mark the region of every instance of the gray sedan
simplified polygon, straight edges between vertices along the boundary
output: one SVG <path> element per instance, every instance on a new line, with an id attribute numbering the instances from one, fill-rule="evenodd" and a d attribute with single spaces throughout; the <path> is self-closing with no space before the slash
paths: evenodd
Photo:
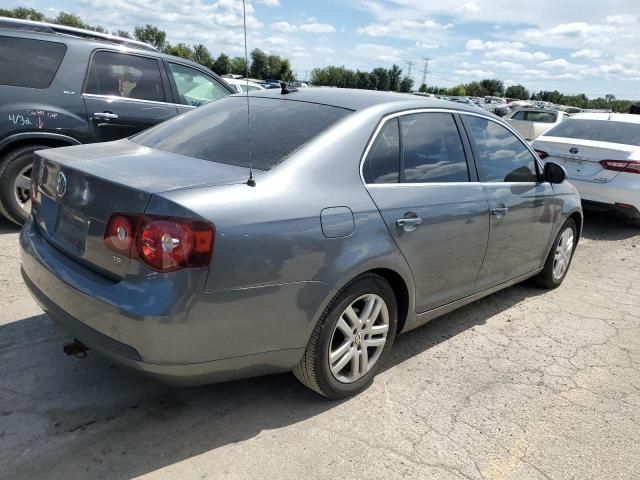
<path id="1" fill-rule="evenodd" d="M 72 354 L 92 349 L 123 365 L 178 385 L 197 384 L 292 370 L 302 383 L 326 397 L 341 398 L 364 390 L 384 363 L 396 335 L 482 297 L 530 278 L 545 288 L 558 287 L 566 275 L 582 228 L 581 200 L 560 166 L 548 162 L 544 167 L 528 144 L 508 125 L 491 114 L 460 104 L 379 92 L 311 88 L 298 91 L 267 91 L 222 99 L 127 139 L 109 143 L 38 151 L 32 171 L 32 214 L 21 232 L 22 270 L 25 281 L 42 308 L 76 339 L 67 349 Z"/>

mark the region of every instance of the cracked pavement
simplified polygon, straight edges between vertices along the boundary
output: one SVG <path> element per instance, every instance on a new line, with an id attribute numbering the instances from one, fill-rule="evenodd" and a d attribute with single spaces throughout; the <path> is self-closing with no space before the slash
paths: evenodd
<path id="1" fill-rule="evenodd" d="M 23 479 L 172 478 L 289 479 L 309 478 L 548 479 L 636 479 L 640 470 L 640 230 L 630 228 L 618 219 L 587 213 L 585 231 L 567 278 L 561 288 L 547 292 L 525 283 L 500 292 L 397 338 L 391 358 L 370 389 L 355 398 L 337 402 L 318 397 L 287 374 L 186 389 L 173 389 L 115 367 L 93 353 L 83 360 L 63 356 L 61 345 L 67 339 L 41 311 L 30 297 L 20 277 L 16 229 L 0 221 L 0 449 L 0 478 Z"/>

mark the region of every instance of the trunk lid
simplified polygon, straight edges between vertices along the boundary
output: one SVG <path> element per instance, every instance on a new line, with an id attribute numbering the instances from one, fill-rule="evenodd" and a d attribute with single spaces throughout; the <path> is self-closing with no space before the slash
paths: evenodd
<path id="1" fill-rule="evenodd" d="M 587 140 L 580 140 L 558 137 L 543 137 L 533 143 L 533 147 L 537 150 L 542 150 L 548 154 L 544 161 L 551 161 L 563 166 L 567 171 L 569 178 L 600 183 L 607 183 L 614 179 L 620 172 L 604 169 L 599 162 L 603 160 L 626 160 L 633 159 L 634 154 L 637 154 L 637 147 L 627 145 Z"/>
<path id="2" fill-rule="evenodd" d="M 75 260 L 115 281 L 119 280 L 126 275 L 130 260 L 116 255 L 105 247 L 103 239 L 108 218 L 115 212 L 143 214 L 152 194 L 207 185 L 242 183 L 248 179 L 248 169 L 193 158 L 140 146 L 125 139 L 114 143 L 61 148 L 39 151 L 36 160 L 39 171 L 39 200 L 33 203 L 34 218 L 44 236 L 56 247 Z"/>

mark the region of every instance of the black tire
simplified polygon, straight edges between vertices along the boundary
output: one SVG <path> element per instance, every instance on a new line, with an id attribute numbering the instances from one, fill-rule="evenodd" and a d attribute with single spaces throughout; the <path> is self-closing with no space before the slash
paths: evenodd
<path id="1" fill-rule="evenodd" d="M 305 386 L 326 397 L 333 399 L 345 398 L 359 393 L 366 389 L 372 382 L 381 365 L 385 363 L 394 340 L 397 326 L 397 303 L 393 290 L 386 280 L 378 275 L 372 274 L 366 274 L 357 278 L 345 286 L 334 298 L 326 308 L 312 333 L 304 355 L 293 371 L 295 375 Z M 330 345 L 336 325 L 346 308 L 360 297 L 367 294 L 375 294 L 382 298 L 386 304 L 388 312 L 389 322 L 386 342 L 378 359 L 367 373 L 351 383 L 343 383 L 336 378 L 331 371 L 329 363 L 329 355 Z"/>
<path id="2" fill-rule="evenodd" d="M 29 216 L 29 212 L 25 210 L 16 197 L 16 192 L 14 192 L 16 179 L 22 170 L 32 164 L 33 160 L 33 153 L 38 150 L 51 148 L 43 145 L 29 145 L 20 147 L 9 152 L 0 160 L 0 213 L 15 224 L 22 225 Z M 21 195 L 25 195 L 25 191 L 21 191 Z M 27 197 L 29 192 L 26 192 Z"/>
<path id="3" fill-rule="evenodd" d="M 533 278 L 534 282 L 539 286 L 548 289 L 554 289 L 561 285 L 569 270 L 575 249 L 575 245 L 577 241 L 577 228 L 574 219 L 568 219 L 560 229 L 553 243 L 543 269 L 542 272 Z M 567 229 L 571 229 L 573 233 L 574 242 L 568 264 L 564 272 L 559 278 L 555 278 L 553 271 L 555 254 L 562 235 Z"/>

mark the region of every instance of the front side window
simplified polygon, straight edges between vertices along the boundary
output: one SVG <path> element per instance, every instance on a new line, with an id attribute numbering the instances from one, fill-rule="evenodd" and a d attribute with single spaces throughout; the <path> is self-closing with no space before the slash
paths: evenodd
<path id="1" fill-rule="evenodd" d="M 104 51 L 99 51 L 93 57 L 90 68 L 85 92 L 91 94 L 115 96 L 127 98 L 154 101 L 166 101 L 157 60 L 150 58 L 133 55 Z"/>
<path id="2" fill-rule="evenodd" d="M 169 66 L 177 89 L 181 104 L 192 106 L 199 106 L 229 95 L 229 92 L 216 82 L 202 73 L 195 69 L 178 64 L 170 63 Z"/>
<path id="3" fill-rule="evenodd" d="M 400 151 L 398 119 L 393 119 L 387 122 L 377 137 L 374 144 L 369 153 L 363 167 L 363 175 L 366 183 L 376 183 L 380 184 L 389 183 L 398 183 L 399 179 Z"/>
<path id="4" fill-rule="evenodd" d="M 468 169 L 464 150 L 458 129 L 452 115 L 447 113 L 419 113 L 400 117 L 402 137 L 403 163 L 402 182 L 407 183 L 464 182 L 469 182 Z"/>
<path id="5" fill-rule="evenodd" d="M 66 45 L 55 42 L 0 36 L 0 85 L 7 85 L 40 89 L 48 88 L 52 81 L 59 67 L 66 52 Z"/>
<path id="6" fill-rule="evenodd" d="M 499 123 L 482 118 L 467 115 L 465 122 L 469 127 L 471 140 L 475 145 L 477 154 L 476 161 L 478 165 L 480 180 L 484 182 L 537 182 L 536 158 L 513 133 Z"/>

